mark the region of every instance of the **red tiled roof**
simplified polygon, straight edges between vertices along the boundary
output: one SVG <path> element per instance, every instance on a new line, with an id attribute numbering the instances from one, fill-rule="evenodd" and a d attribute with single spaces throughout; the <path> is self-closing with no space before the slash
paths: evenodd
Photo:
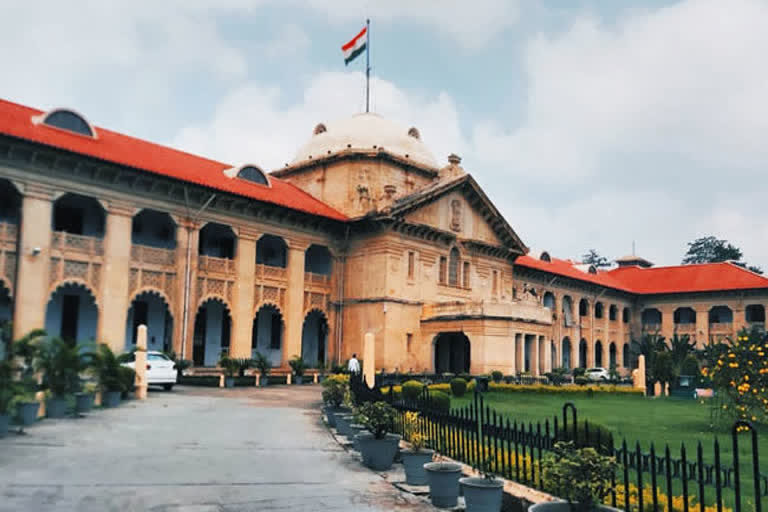
<path id="1" fill-rule="evenodd" d="M 729 290 L 768 288 L 768 279 L 732 263 L 721 263 L 686 265 L 663 267 L 643 268 L 636 266 L 621 267 L 608 271 L 599 271 L 596 275 L 578 270 L 571 261 L 552 258 L 550 263 L 528 256 L 521 256 L 514 262 L 517 265 L 636 294 L 684 293 Z"/>
<path id="2" fill-rule="evenodd" d="M 618 281 L 624 283 L 627 287 L 640 294 L 677 293 L 768 288 L 768 279 L 735 264 L 724 262 L 725 263 L 695 264 L 664 267 L 640 268 L 636 266 L 624 267 L 611 270 L 605 273 Z"/>
<path id="3" fill-rule="evenodd" d="M 551 258 L 550 262 L 543 261 L 530 256 L 521 256 L 515 260 L 515 265 L 521 266 L 554 274 L 624 291 L 631 291 L 624 285 L 609 275 L 605 272 L 599 272 L 596 274 L 591 274 L 580 270 L 574 267 L 574 262 L 555 258 Z"/>
<path id="4" fill-rule="evenodd" d="M 221 172 L 233 166 L 100 128 L 96 128 L 98 138 L 94 139 L 42 124 L 34 124 L 30 118 L 43 113 L 38 110 L 0 99 L 0 133 L 72 152 L 131 167 L 217 190 L 311 214 L 341 221 L 347 220 L 346 216 L 293 185 L 270 176 L 271 188 L 243 180 L 228 177 Z"/>

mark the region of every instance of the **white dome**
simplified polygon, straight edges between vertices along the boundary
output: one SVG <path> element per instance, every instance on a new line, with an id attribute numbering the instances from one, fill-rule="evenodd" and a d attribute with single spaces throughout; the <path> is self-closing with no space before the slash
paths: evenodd
<path id="1" fill-rule="evenodd" d="M 414 128 L 408 128 L 373 113 L 363 113 L 325 125 L 321 124 L 317 125 L 310 140 L 300 148 L 292 163 L 321 158 L 345 150 L 373 150 L 381 148 L 385 151 L 430 167 L 436 168 L 437 164 L 431 152 L 421 140 L 418 130 Z"/>

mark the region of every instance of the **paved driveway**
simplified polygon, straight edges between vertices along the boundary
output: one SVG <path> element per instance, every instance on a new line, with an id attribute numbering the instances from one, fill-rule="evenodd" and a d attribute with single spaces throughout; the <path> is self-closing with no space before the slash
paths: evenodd
<path id="1" fill-rule="evenodd" d="M 258 511 L 276 510 L 297 511 L 425 511 L 433 509 L 412 496 L 400 493 L 376 474 L 365 469 L 333 440 L 323 425 L 316 406 L 320 395 L 317 385 L 297 389 L 281 386 L 266 389 L 246 388 L 227 390 L 180 387 L 169 393 L 152 391 L 147 402 L 130 401 L 117 409 L 96 411 L 83 419 L 46 420 L 30 428 L 26 436 L 11 435 L 0 441 L 0 511 L 120 511 L 146 510 L 159 512 Z"/>

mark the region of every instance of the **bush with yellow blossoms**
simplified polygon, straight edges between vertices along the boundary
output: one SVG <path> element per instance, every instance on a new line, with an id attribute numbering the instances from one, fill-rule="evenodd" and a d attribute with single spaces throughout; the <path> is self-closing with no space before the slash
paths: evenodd
<path id="1" fill-rule="evenodd" d="M 709 348 L 710 357 L 707 365 L 701 369 L 702 376 L 711 378 L 716 391 L 724 400 L 722 405 L 724 412 L 736 420 L 738 419 L 764 423 L 768 423 L 768 338 L 756 328 L 750 331 L 742 330 L 736 339 L 730 342 Z"/>

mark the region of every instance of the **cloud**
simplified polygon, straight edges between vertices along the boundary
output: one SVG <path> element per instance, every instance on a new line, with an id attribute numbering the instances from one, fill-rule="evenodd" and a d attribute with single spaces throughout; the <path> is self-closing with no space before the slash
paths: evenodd
<path id="1" fill-rule="evenodd" d="M 185 127 L 171 141 L 171 145 L 234 163 L 252 162 L 267 169 L 279 168 L 291 160 L 300 146 L 310 138 L 314 126 L 320 122 L 329 122 L 362 111 L 364 106 L 364 74 L 358 73 L 324 72 L 312 77 L 305 87 L 301 101 L 285 107 L 280 88 L 266 84 L 251 83 L 236 88 L 218 103 L 211 118 Z M 459 121 L 455 104 L 449 95 L 443 92 L 427 95 L 414 94 L 401 90 L 391 82 L 372 76 L 371 92 L 373 104 L 377 113 L 408 126 L 416 125 L 440 162 L 451 152 L 465 146 L 459 128 Z"/>
<path id="2" fill-rule="evenodd" d="M 309 0 L 309 4 L 319 11 L 323 11 L 330 20 L 347 22 L 372 18 L 372 33 L 377 23 L 393 24 L 404 20 L 413 22 L 432 29 L 447 36 L 468 50 L 477 50 L 485 46 L 492 38 L 518 22 L 520 13 L 518 0 L 477 0 L 470 2 L 462 0 L 421 1 L 403 0 L 391 0 L 384 2 L 361 2 L 357 0 L 337 0 L 330 9 L 327 0 Z"/>
<path id="3" fill-rule="evenodd" d="M 748 234 L 766 233 L 768 209 L 763 200 L 743 201 L 748 187 L 764 185 L 768 154 L 765 136 L 768 131 L 768 70 L 763 53 L 768 46 L 768 3 L 756 0 L 733 0 L 725 10 L 718 0 L 687 1 L 651 11 L 630 11 L 610 26 L 589 15 L 577 15 L 565 31 L 549 35 L 539 34 L 530 40 L 525 51 L 524 79 L 528 85 L 523 121 L 512 124 L 490 119 L 472 126 L 473 159 L 478 169 L 491 172 L 482 180 L 493 189 L 511 181 L 527 188 L 531 194 L 520 197 L 523 207 L 513 206 L 508 211 L 526 213 L 518 223 L 532 227 L 525 230 L 541 245 L 581 248 L 595 247 L 613 256 L 627 252 L 632 237 L 648 258 L 677 264 L 687 241 L 698 235 L 711 233 L 749 246 L 748 258 L 768 261 L 766 238 Z M 505 196 L 496 193 L 496 200 L 509 204 Z M 711 211 L 713 205 L 726 210 Z"/>

